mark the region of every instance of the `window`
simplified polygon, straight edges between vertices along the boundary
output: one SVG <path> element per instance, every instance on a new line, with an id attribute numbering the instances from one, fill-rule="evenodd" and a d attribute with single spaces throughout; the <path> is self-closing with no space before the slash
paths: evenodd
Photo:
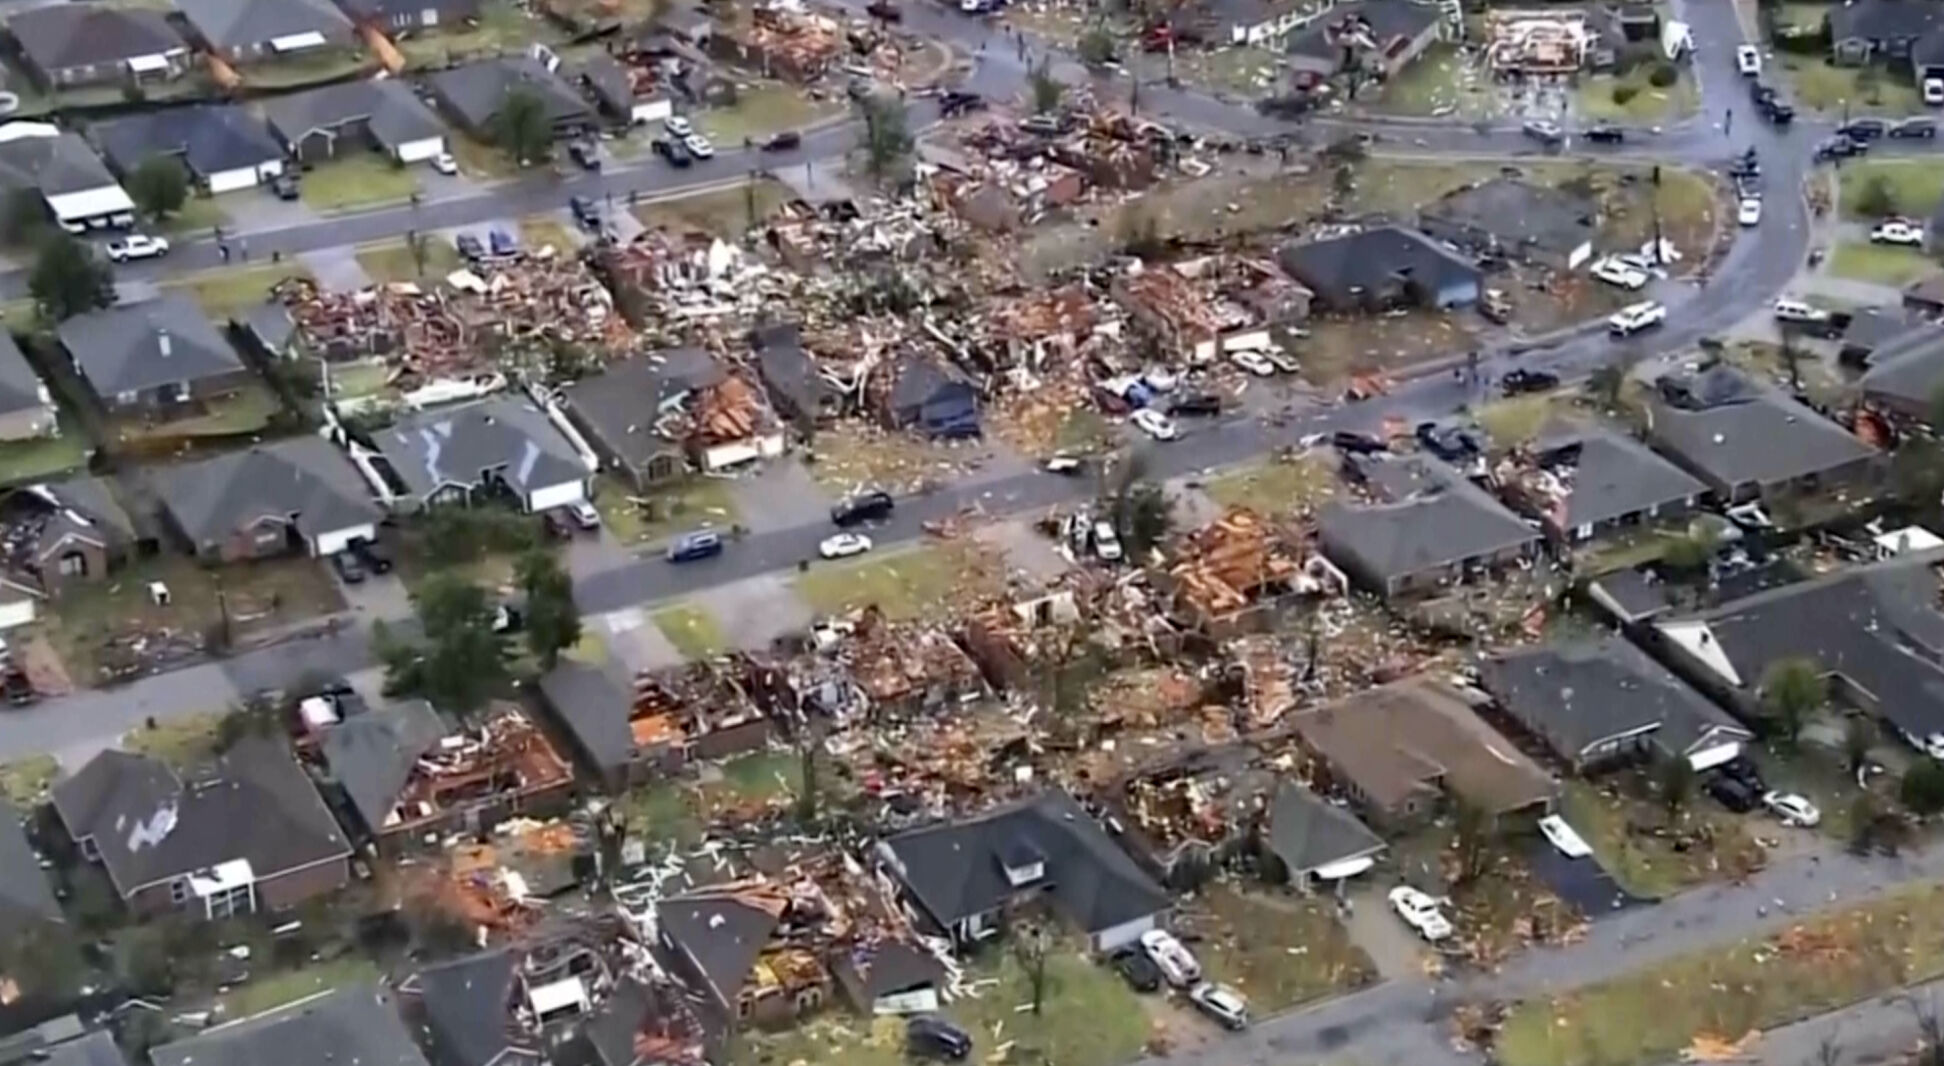
<path id="1" fill-rule="evenodd" d="M 77 551 L 64 553 L 58 560 L 58 573 L 64 577 L 86 576 L 88 572 L 88 561 L 86 555 Z"/>
<path id="2" fill-rule="evenodd" d="M 205 900 L 207 916 L 212 919 L 221 919 L 254 912 L 252 885 L 244 884 L 216 893 Z"/>
<path id="3" fill-rule="evenodd" d="M 186 880 L 178 878 L 170 882 L 170 889 L 171 901 L 178 905 L 185 903 L 190 898 L 190 889 Z"/>

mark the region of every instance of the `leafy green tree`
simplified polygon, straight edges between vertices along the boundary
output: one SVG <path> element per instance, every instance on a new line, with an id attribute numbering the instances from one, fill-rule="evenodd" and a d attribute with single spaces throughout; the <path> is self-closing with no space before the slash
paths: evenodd
<path id="1" fill-rule="evenodd" d="M 1696 776 L 1691 763 L 1686 757 L 1675 755 L 1660 759 L 1655 774 L 1660 799 L 1666 814 L 1671 819 L 1681 813 L 1691 799 L 1695 788 Z"/>
<path id="2" fill-rule="evenodd" d="M 1112 63 L 1117 57 L 1115 40 L 1105 27 L 1096 23 L 1081 35 L 1076 44 L 1076 51 L 1082 62 L 1091 68 L 1097 68 Z"/>
<path id="3" fill-rule="evenodd" d="M 1884 176 L 1879 174 L 1871 176 L 1864 184 L 1859 194 L 1855 208 L 1860 214 L 1871 217 L 1885 217 L 1899 214 L 1899 205 L 1894 188 Z"/>
<path id="4" fill-rule="evenodd" d="M 29 278 L 29 292 L 45 318 L 58 321 L 111 305 L 115 299 L 112 270 L 85 246 L 64 232 L 54 231 L 44 236 Z"/>
<path id="5" fill-rule="evenodd" d="M 1944 762 L 1927 756 L 1913 761 L 1905 773 L 1899 788 L 1899 798 L 1911 812 L 1921 816 L 1928 816 L 1944 810 Z"/>
<path id="6" fill-rule="evenodd" d="M 573 597 L 571 579 L 553 554 L 543 549 L 535 549 L 520 557 L 516 568 L 518 580 L 526 598 L 526 637 L 529 648 L 543 668 L 550 669 L 557 664 L 560 653 L 578 642 L 581 635 L 581 619 Z"/>
<path id="7" fill-rule="evenodd" d="M 1847 724 L 1844 737 L 1844 754 L 1846 770 L 1853 777 L 1868 763 L 1870 751 L 1877 741 L 1877 731 L 1870 720 L 1860 715 L 1851 717 Z"/>
<path id="8" fill-rule="evenodd" d="M 138 208 L 151 219 L 158 221 L 181 210 L 186 202 L 189 192 L 187 175 L 182 165 L 172 158 L 157 155 L 145 159 L 128 176 L 125 189 Z"/>
<path id="9" fill-rule="evenodd" d="M 37 190 L 23 187 L 6 192 L 4 205 L 0 205 L 0 238 L 10 244 L 34 244 L 48 227 L 48 214 L 45 202 Z"/>
<path id="10" fill-rule="evenodd" d="M 450 570 L 433 573 L 413 594 L 413 602 L 425 638 L 421 641 L 398 640 L 387 627 L 373 626 L 374 643 L 387 668 L 387 690 L 392 693 L 418 695 L 445 709 L 463 713 L 477 709 L 507 680 L 506 650 L 503 639 L 492 627 L 497 607 L 485 590 L 458 573 Z"/>
<path id="11" fill-rule="evenodd" d="M 1590 395 L 1596 399 L 1601 407 L 1610 410 L 1618 406 L 1626 382 L 1626 372 L 1622 367 L 1609 363 L 1596 368 L 1589 376 L 1587 386 Z"/>
<path id="12" fill-rule="evenodd" d="M 510 90 L 502 102 L 500 109 L 492 118 L 490 132 L 498 146 L 520 167 L 547 158 L 553 139 L 552 125 L 547 115 L 545 103 L 535 91 L 523 87 Z"/>
<path id="13" fill-rule="evenodd" d="M 1148 479 L 1149 461 L 1146 451 L 1136 451 L 1122 462 L 1109 488 L 1105 508 L 1113 515 L 1115 528 L 1130 558 L 1142 558 L 1165 540 L 1172 527 L 1172 508 L 1161 485 Z"/>
<path id="14" fill-rule="evenodd" d="M 1065 97 L 1066 85 L 1052 75 L 1049 60 L 1043 60 L 1029 71 L 1028 84 L 1033 111 L 1037 114 L 1046 114 L 1059 110 Z"/>
<path id="15" fill-rule="evenodd" d="M 1762 702 L 1769 712 L 1781 738 L 1791 745 L 1798 739 L 1809 715 L 1824 702 L 1826 690 L 1822 669 L 1812 660 L 1798 657 L 1781 660 L 1771 664 L 1762 676 L 1760 686 Z"/>
<path id="16" fill-rule="evenodd" d="M 913 141 L 908 129 L 904 110 L 895 103 L 873 94 L 860 100 L 858 105 L 865 123 L 861 143 L 868 173 L 875 179 L 882 180 L 899 169 L 913 149 Z"/>

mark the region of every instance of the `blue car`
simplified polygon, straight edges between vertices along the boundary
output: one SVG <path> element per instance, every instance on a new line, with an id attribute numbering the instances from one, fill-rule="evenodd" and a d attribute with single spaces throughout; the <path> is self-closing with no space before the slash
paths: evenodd
<path id="1" fill-rule="evenodd" d="M 721 554 L 724 549 L 723 541 L 718 533 L 711 531 L 701 531 L 685 534 L 667 548 L 667 560 L 673 563 L 678 563 L 699 560 Z"/>
<path id="2" fill-rule="evenodd" d="M 490 231 L 489 238 L 491 248 L 494 256 L 509 256 L 518 252 L 518 244 L 513 235 L 503 230 L 495 228 Z"/>

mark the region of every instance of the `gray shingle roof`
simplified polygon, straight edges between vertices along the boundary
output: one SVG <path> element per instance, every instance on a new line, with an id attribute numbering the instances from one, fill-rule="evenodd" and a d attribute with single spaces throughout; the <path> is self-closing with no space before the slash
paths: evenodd
<path id="1" fill-rule="evenodd" d="M 65 320 L 58 329 L 59 338 L 99 397 L 110 399 L 123 392 L 139 392 L 231 373 L 243 368 L 237 354 L 199 306 L 186 295 L 169 294 L 150 301 L 102 309 Z"/>
<path id="2" fill-rule="evenodd" d="M 0 798 L 0 936 L 12 938 L 36 923 L 64 921 L 63 915 L 40 865 L 38 857 L 24 831 L 21 812 L 10 802 Z"/>
<path id="3" fill-rule="evenodd" d="M 1732 491 L 1734 487 L 1749 484 L 1771 484 L 1830 471 L 1874 457 L 1877 453 L 1850 433 L 1796 402 L 1760 388 L 1743 398 L 1694 411 L 1655 401 L 1650 408 L 1650 436 L 1656 443 L 1720 489 Z"/>
<path id="4" fill-rule="evenodd" d="M 347 123 L 364 120 L 376 141 L 391 149 L 405 143 L 444 136 L 445 128 L 434 112 L 421 101 L 408 85 L 394 79 L 348 82 L 275 98 L 263 104 L 264 113 L 272 130 L 292 147 L 312 131 L 333 130 Z"/>
<path id="5" fill-rule="evenodd" d="M 732 894 L 707 892 L 664 900 L 656 909 L 659 928 L 692 958 L 706 980 L 726 1003 L 733 1003 L 781 920 L 777 914 L 738 900 Z"/>
<path id="6" fill-rule="evenodd" d="M 1686 756 L 1698 749 L 1752 736 L 1747 729 L 1622 637 L 1607 637 L 1514 650 L 1486 658 L 1481 667 L 1483 685 L 1506 711 L 1549 742 L 1562 757 L 1578 758 L 1602 742 L 1652 728 L 1654 744 L 1669 755 Z"/>
<path id="7" fill-rule="evenodd" d="M 600 668 L 564 658 L 556 668 L 542 677 L 539 683 L 543 696 L 599 770 L 604 771 L 627 765 L 633 757 L 635 746 L 629 723 L 630 693 L 621 682 Z"/>
<path id="8" fill-rule="evenodd" d="M 1564 255 L 1595 239 L 1597 207 L 1590 201 L 1559 190 L 1508 177 L 1499 177 L 1449 193 L 1420 211 L 1422 221 L 1462 227 L 1492 236 L 1501 250 L 1514 255 L 1527 248 Z"/>
<path id="9" fill-rule="evenodd" d="M 527 89 L 540 99 L 550 122 L 567 121 L 588 114 L 588 104 L 572 87 L 529 56 L 516 56 L 486 59 L 435 73 L 427 80 L 433 92 L 469 129 L 486 132 L 508 95 L 515 89 Z"/>
<path id="10" fill-rule="evenodd" d="M 1280 785 L 1272 801 L 1267 838 L 1270 847 L 1293 875 L 1302 875 L 1331 864 L 1373 855 L 1385 847 L 1384 842 L 1350 812 L 1322 799 L 1300 784 L 1286 782 Z"/>
<path id="11" fill-rule="evenodd" d="M 151 473 L 163 503 L 183 531 L 199 545 L 218 541 L 267 517 L 286 522 L 294 515 L 297 530 L 308 538 L 375 522 L 383 515 L 358 471 L 341 451 L 319 437 L 298 437 L 215 456 L 206 460 L 157 469 Z"/>
<path id="12" fill-rule="evenodd" d="M 1473 487 L 1454 483 L 1401 501 L 1375 504 L 1332 502 L 1318 512 L 1318 525 L 1328 549 L 1354 559 L 1364 572 L 1385 582 L 1538 542 L 1539 534 L 1509 511 Z"/>
<path id="13" fill-rule="evenodd" d="M 144 112 L 97 123 L 90 130 L 112 163 L 123 173 L 130 173 L 154 156 L 178 156 L 193 173 L 200 176 L 262 165 L 284 159 L 284 152 L 263 123 L 240 105 L 202 104 Z M 233 0 L 215 0 L 227 4 Z"/>
<path id="14" fill-rule="evenodd" d="M 570 407 L 599 437 L 606 446 L 631 465 L 640 466 L 660 454 L 681 449 L 680 443 L 667 440 L 655 431 L 656 418 L 694 391 L 723 383 L 727 370 L 708 353 L 697 348 L 680 348 L 631 358 L 610 366 L 604 373 L 571 384 L 562 390 Z"/>
<path id="15" fill-rule="evenodd" d="M 1277 255 L 1283 268 L 1330 306 L 1343 308 L 1355 305 L 1365 294 L 1378 295 L 1398 287 L 1407 277 L 1435 292 L 1456 281 L 1477 281 L 1480 275 L 1476 266 L 1416 232 L 1389 225 L 1325 240 L 1286 244 Z"/>
<path id="16" fill-rule="evenodd" d="M 1572 467 L 1563 525 L 1566 529 L 1608 521 L 1700 496 L 1708 490 L 1704 483 L 1632 438 L 1596 425 L 1574 423 L 1558 425 L 1542 435 L 1536 445 L 1542 459 L 1561 457 L 1568 449 L 1577 449 L 1577 458 Z"/>
<path id="17" fill-rule="evenodd" d="M 10 333 L 0 331 L 0 413 L 10 413 L 48 406 L 51 398 L 42 382 L 27 361 Z"/>
<path id="18" fill-rule="evenodd" d="M 884 841 L 902 866 L 900 878 L 933 919 L 946 925 L 991 910 L 1019 894 L 1002 867 L 1002 857 L 1029 848 L 1044 862 L 1048 894 L 1056 909 L 1091 934 L 1166 910 L 1171 901 L 1166 892 L 1141 870 L 1093 818 L 1065 791 L 1051 790 L 1031 799 L 1003 806 L 963 820 L 904 832 Z"/>
<path id="19" fill-rule="evenodd" d="M 422 971 L 417 980 L 425 1017 L 443 1059 L 461 1066 L 488 1066 L 509 1047 L 508 1018 L 514 963 L 512 952 L 502 948 L 460 958 Z"/>
<path id="20" fill-rule="evenodd" d="M 298 1066 L 428 1066 L 387 994 L 371 984 L 356 984 L 315 995 L 265 1013 L 209 1029 L 195 1036 L 151 1049 L 153 1066 L 261 1066 L 266 1063 Z"/>
<path id="21" fill-rule="evenodd" d="M 421 699 L 408 699 L 380 706 L 362 714 L 350 716 L 324 732 L 321 746 L 327 765 L 370 832 L 382 833 L 419 759 L 449 733 L 446 724 L 431 704 Z"/>
<path id="22" fill-rule="evenodd" d="M 524 398 L 505 397 L 414 415 L 375 435 L 376 444 L 411 491 L 423 499 L 446 485 L 477 486 L 484 471 L 495 470 L 516 490 L 522 493 L 587 478 L 588 472 L 577 453 L 538 407 Z"/>
<path id="23" fill-rule="evenodd" d="M 1935 5 L 1921 0 L 1859 0 L 1854 3 L 1832 6 L 1826 14 L 1834 42 L 1854 38 L 1872 41 L 1886 41 L 1908 38 L 1917 38 L 1944 27 L 1944 12 Z"/>
<path id="24" fill-rule="evenodd" d="M 112 824 L 110 813 L 151 809 L 163 803 L 180 791 L 181 782 L 167 766 L 153 759 L 109 748 L 95 756 L 74 773 L 56 782 L 52 789 L 52 802 L 68 831 L 77 840 L 93 835 L 99 825 Z"/>
<path id="25" fill-rule="evenodd" d="M 177 0 L 176 5 L 201 36 L 221 49 L 264 44 L 275 39 L 316 32 L 330 39 L 347 40 L 353 32 L 349 19 L 328 0 Z"/>
<path id="26" fill-rule="evenodd" d="M 68 68 L 114 64 L 133 58 L 187 52 L 187 44 L 169 23 L 163 11 L 88 3 L 65 3 L 32 8 L 9 16 L 5 25 L 26 55 L 43 71 L 55 72 Z"/>
<path id="27" fill-rule="evenodd" d="M 1869 368 L 1859 381 L 1864 396 L 1884 402 L 1907 414 L 1927 416 L 1933 399 L 1944 384 L 1944 329 L 1928 324 L 1903 329 L 1893 337 L 1875 346 L 1869 358 Z"/>
<path id="28" fill-rule="evenodd" d="M 60 133 L 52 137 L 20 136 L 0 143 L 0 185 L 12 189 L 33 189 L 48 197 L 90 191 L 117 184 L 116 179 L 86 140 L 74 133 Z"/>

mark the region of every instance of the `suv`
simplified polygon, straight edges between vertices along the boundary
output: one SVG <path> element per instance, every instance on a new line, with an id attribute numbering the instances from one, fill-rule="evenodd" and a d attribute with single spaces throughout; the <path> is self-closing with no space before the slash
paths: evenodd
<path id="1" fill-rule="evenodd" d="M 125 238 L 110 242 L 106 248 L 107 256 L 111 261 L 119 263 L 135 259 L 142 259 L 165 256 L 171 247 L 166 239 L 138 234 L 132 234 Z"/>
<path id="2" fill-rule="evenodd" d="M 1509 397 L 1548 390 L 1558 386 L 1560 379 L 1556 374 L 1544 371 L 1517 368 L 1506 373 L 1501 379 L 1500 384 L 1503 394 Z"/>
<path id="3" fill-rule="evenodd" d="M 761 143 L 761 149 L 766 152 L 778 152 L 792 150 L 801 147 L 802 141 L 801 134 L 795 131 L 783 131 L 772 135 Z"/>
<path id="4" fill-rule="evenodd" d="M 684 534 L 670 545 L 666 554 L 668 561 L 674 563 L 688 562 L 716 556 L 723 552 L 724 544 L 719 534 L 711 529 Z"/>
<path id="5" fill-rule="evenodd" d="M 375 541 L 364 539 L 350 541 L 349 549 L 371 573 L 381 575 L 389 573 L 393 567 L 393 561 L 390 552 Z"/>
<path id="6" fill-rule="evenodd" d="M 1878 139 L 1888 133 L 1888 125 L 1884 120 L 1875 118 L 1854 118 L 1838 129 L 1838 133 L 1856 142 L 1865 143 Z"/>
<path id="7" fill-rule="evenodd" d="M 1544 120 L 1532 120 L 1524 123 L 1521 128 L 1524 135 L 1548 147 L 1557 147 L 1564 142 L 1564 133 L 1557 124 Z"/>
<path id="8" fill-rule="evenodd" d="M 979 93 L 951 90 L 941 94 L 939 98 L 939 108 L 941 117 L 948 118 L 985 109 L 985 100 Z"/>
<path id="9" fill-rule="evenodd" d="M 1934 119 L 1920 117 L 1907 119 L 1894 124 L 1889 131 L 1889 137 L 1904 139 L 1934 139 L 1937 134 L 1937 124 Z"/>
<path id="10" fill-rule="evenodd" d="M 1760 796 L 1744 782 L 1726 775 L 1718 775 L 1710 778 L 1706 786 L 1707 793 L 1724 807 L 1735 813 L 1745 813 L 1755 808 Z"/>
<path id="11" fill-rule="evenodd" d="M 599 171 L 602 165 L 598 148 L 595 144 L 585 140 L 571 141 L 568 147 L 569 154 L 573 161 L 584 169 L 591 171 Z"/>
<path id="12" fill-rule="evenodd" d="M 966 1032 L 943 1018 L 928 1015 L 911 1018 L 907 1023 L 906 1040 L 908 1052 L 915 1057 L 927 1057 L 958 1061 L 968 1058 L 972 1049 L 972 1040 Z"/>
<path id="13" fill-rule="evenodd" d="M 294 201 L 299 199 L 301 194 L 299 182 L 294 174 L 286 172 L 275 177 L 271 184 L 271 190 L 278 199 L 286 201 Z"/>
<path id="14" fill-rule="evenodd" d="M 1625 133 L 1623 129 L 1615 125 L 1602 123 L 1585 131 L 1584 136 L 1589 142 L 1607 144 L 1619 144 L 1624 143 Z"/>
<path id="15" fill-rule="evenodd" d="M 340 551 L 330 556 L 333 567 L 340 579 L 346 584 L 357 584 L 363 582 L 366 576 L 365 569 L 355 553 L 348 551 Z"/>
<path id="16" fill-rule="evenodd" d="M 894 509 L 895 501 L 889 493 L 881 489 L 866 492 L 846 498 L 831 509 L 831 521 L 842 528 L 888 517 Z"/>
<path id="17" fill-rule="evenodd" d="M 464 259 L 475 262 L 485 258 L 486 253 L 484 247 L 476 236 L 470 233 L 460 233 L 455 239 L 455 245 L 459 253 Z"/>
<path id="18" fill-rule="evenodd" d="M 653 150 L 664 158 L 672 166 L 679 168 L 691 166 L 692 156 L 682 138 L 674 136 L 656 138 L 653 144 Z"/>
<path id="19" fill-rule="evenodd" d="M 601 217 L 592 200 L 584 196 L 576 195 L 570 198 L 569 205 L 570 211 L 577 224 L 587 230 L 599 230 L 601 223 Z"/>

